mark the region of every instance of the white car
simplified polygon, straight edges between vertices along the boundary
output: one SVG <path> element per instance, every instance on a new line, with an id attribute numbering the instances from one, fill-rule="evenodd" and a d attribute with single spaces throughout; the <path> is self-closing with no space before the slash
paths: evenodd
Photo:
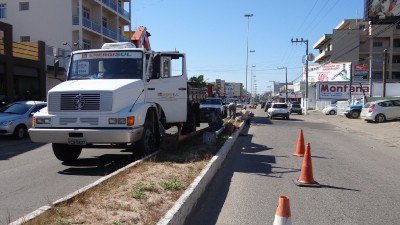
<path id="1" fill-rule="evenodd" d="M 330 105 L 328 106 L 322 110 L 323 114 L 328 115 L 333 115 L 337 114 L 337 106 L 335 105 Z"/>
<path id="2" fill-rule="evenodd" d="M 387 120 L 396 119 L 400 118 L 400 100 L 378 100 L 380 101 L 371 102 L 364 105 L 361 112 L 361 118 L 367 121 L 374 121 L 378 123 L 379 123 L 383 122 Z"/>
<path id="3" fill-rule="evenodd" d="M 271 107 L 267 110 L 267 117 L 271 119 L 275 118 L 276 117 L 281 117 L 287 120 L 289 120 L 289 112 L 288 105 L 285 103 L 272 103 Z"/>

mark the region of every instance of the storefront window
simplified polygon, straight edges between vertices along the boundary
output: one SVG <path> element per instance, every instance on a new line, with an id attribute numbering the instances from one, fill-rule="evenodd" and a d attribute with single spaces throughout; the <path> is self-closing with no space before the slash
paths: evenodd
<path id="1" fill-rule="evenodd" d="M 39 87 L 39 81 L 38 79 L 34 77 L 14 76 L 14 87 L 15 93 L 14 99 L 15 101 L 24 100 L 42 100 L 40 99 L 39 98 L 40 94 Z"/>

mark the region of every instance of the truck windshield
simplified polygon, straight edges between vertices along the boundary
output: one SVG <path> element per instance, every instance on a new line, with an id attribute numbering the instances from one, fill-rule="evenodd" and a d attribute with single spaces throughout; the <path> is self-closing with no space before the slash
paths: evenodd
<path id="1" fill-rule="evenodd" d="M 68 80 L 102 79 L 143 79 L 143 56 L 142 52 L 128 51 L 107 51 L 105 52 L 94 52 L 82 53 L 74 54 L 72 58 L 71 67 L 69 71 Z"/>

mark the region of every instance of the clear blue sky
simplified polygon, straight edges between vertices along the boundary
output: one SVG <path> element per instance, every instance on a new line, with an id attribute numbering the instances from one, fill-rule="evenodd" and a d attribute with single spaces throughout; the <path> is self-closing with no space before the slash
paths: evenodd
<path id="1" fill-rule="evenodd" d="M 288 82 L 301 75 L 302 57 L 305 53 L 305 45 L 291 45 L 291 38 L 303 38 L 309 40 L 309 49 L 312 54 L 319 55 L 312 47 L 325 33 L 332 33 L 333 28 L 345 19 L 363 18 L 364 6 L 364 0 L 295 0 L 287 1 L 257 0 L 132 0 L 132 27 L 146 26 L 151 34 L 150 40 L 152 49 L 158 51 L 165 51 L 176 50 L 187 53 L 187 67 L 189 76 L 198 75 L 204 75 L 208 82 L 212 82 L 219 78 L 229 82 L 238 82 L 245 83 L 247 22 L 246 13 L 255 14 L 250 20 L 249 50 L 255 50 L 255 53 L 249 53 L 248 89 L 250 89 L 251 66 L 256 65 L 253 71 L 258 87 L 258 94 L 267 91 L 271 80 L 285 82 L 285 71 L 275 69 L 284 66 L 288 67 Z"/>

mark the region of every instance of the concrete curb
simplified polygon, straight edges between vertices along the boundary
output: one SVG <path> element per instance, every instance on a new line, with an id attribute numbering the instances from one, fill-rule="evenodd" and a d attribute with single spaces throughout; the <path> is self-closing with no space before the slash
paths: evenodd
<path id="1" fill-rule="evenodd" d="M 32 219 L 42 214 L 56 205 L 62 203 L 71 199 L 79 194 L 84 192 L 100 184 L 114 176 L 132 167 L 141 163 L 151 157 L 159 153 L 159 151 L 157 151 L 147 156 L 140 160 L 134 162 L 108 175 L 99 179 L 92 183 L 64 197 L 57 200 L 50 205 L 43 206 L 36 210 L 24 216 L 9 224 L 10 225 L 19 225 Z"/>
<path id="2" fill-rule="evenodd" d="M 185 209 L 188 202 L 186 199 L 194 199 L 193 203 L 190 209 L 193 207 L 205 188 L 212 178 L 217 170 L 221 165 L 223 161 L 242 129 L 243 129 L 244 123 L 242 123 L 238 131 L 235 132 L 233 136 L 228 139 L 219 151 L 216 156 L 214 156 L 196 179 L 192 183 L 187 190 L 175 204 L 174 207 L 165 215 L 170 215 L 174 218 L 178 217 L 172 212 L 179 211 L 183 211 L 177 206 L 179 202 L 185 203 Z M 45 205 L 30 213 L 20 218 L 9 224 L 10 225 L 21 225 L 21 224 L 37 217 L 52 208 L 52 207 L 67 201 L 84 192 L 91 189 L 107 180 L 116 175 L 128 169 L 141 163 L 151 157 L 159 153 L 159 151 L 156 152 L 130 164 L 106 176 L 101 178 L 90 184 L 66 196 L 55 201 L 49 205 Z M 184 219 L 181 224 L 183 224 L 185 218 L 190 212 L 190 210 L 184 214 L 180 213 L 181 217 L 179 217 Z M 197 189 L 196 193 L 198 193 L 196 198 L 190 196 L 194 189 Z M 208 178 L 203 180 L 203 177 Z M 201 186 L 201 193 L 199 190 Z M 161 220 L 163 221 L 166 216 Z"/>
<path id="3" fill-rule="evenodd" d="M 176 201 L 174 205 L 156 225 L 184 225 L 186 217 L 190 214 L 192 210 L 197 203 L 197 201 L 205 190 L 207 186 L 221 166 L 224 160 L 231 149 L 236 140 L 243 128 L 246 122 L 242 122 L 239 129 L 227 140 L 215 156 L 211 159 L 207 165 L 195 179 L 190 185 L 180 198 Z"/>

